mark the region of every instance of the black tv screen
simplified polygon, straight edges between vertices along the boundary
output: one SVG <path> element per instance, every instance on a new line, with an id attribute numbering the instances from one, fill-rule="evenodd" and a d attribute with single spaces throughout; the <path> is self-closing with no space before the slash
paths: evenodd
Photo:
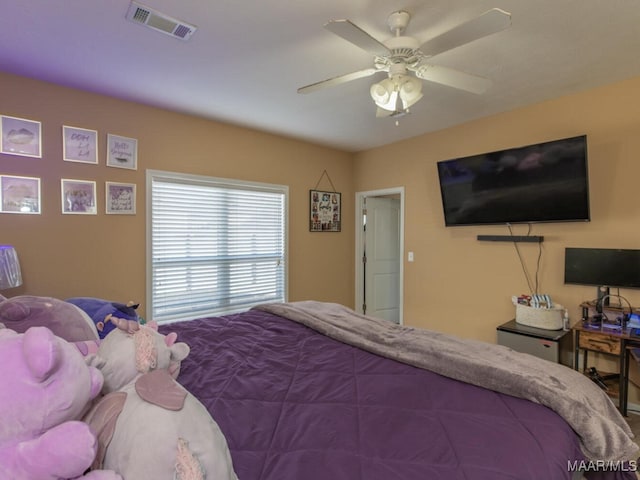
<path id="1" fill-rule="evenodd" d="M 640 288 L 640 250 L 626 249 L 580 248 L 565 248 L 565 284 L 574 284 L 629 288 Z"/>
<path id="2" fill-rule="evenodd" d="M 446 227 L 447 226 L 550 222 L 590 221 L 586 135 L 569 138 L 438 162 L 437 166 Z"/>

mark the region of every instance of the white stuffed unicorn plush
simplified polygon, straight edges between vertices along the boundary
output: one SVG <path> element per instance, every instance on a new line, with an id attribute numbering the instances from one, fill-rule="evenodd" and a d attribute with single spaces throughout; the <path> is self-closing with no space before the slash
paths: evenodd
<path id="1" fill-rule="evenodd" d="M 98 433 L 99 447 L 93 468 L 108 468 L 120 473 L 125 480 L 237 480 L 225 437 L 204 406 L 175 380 L 179 363 L 189 354 L 189 347 L 184 343 L 177 342 L 175 333 L 165 336 L 158 333 L 156 328 L 111 319 L 119 327 L 109 333 L 101 342 L 96 355 L 87 356 L 87 363 L 100 369 L 104 376 L 103 397 L 91 410 L 84 419 Z"/>

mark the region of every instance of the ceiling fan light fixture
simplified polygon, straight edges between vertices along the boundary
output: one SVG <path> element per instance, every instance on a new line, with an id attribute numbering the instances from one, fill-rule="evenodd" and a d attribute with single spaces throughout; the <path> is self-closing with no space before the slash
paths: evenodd
<path id="1" fill-rule="evenodd" d="M 422 97 L 422 84 L 421 80 L 415 77 L 407 75 L 395 75 L 372 85 L 370 89 L 371 96 L 378 108 L 391 112 L 395 112 L 400 110 L 404 111 L 419 101 Z"/>
<path id="2" fill-rule="evenodd" d="M 390 93 L 381 82 L 379 83 L 375 83 L 371 86 L 370 90 L 370 94 L 376 105 L 385 104 L 389 101 Z"/>
<path id="3" fill-rule="evenodd" d="M 399 94 L 402 101 L 403 106 L 405 110 L 410 107 L 416 103 L 421 99 L 423 95 L 421 91 L 422 89 L 422 82 L 418 78 L 410 76 L 405 76 L 400 86 L 399 90 Z"/>
<path id="4" fill-rule="evenodd" d="M 380 108 L 391 111 L 394 111 L 398 93 L 395 82 L 391 78 L 386 78 L 380 82 L 372 85 L 370 91 L 371 96 L 375 104 Z"/>

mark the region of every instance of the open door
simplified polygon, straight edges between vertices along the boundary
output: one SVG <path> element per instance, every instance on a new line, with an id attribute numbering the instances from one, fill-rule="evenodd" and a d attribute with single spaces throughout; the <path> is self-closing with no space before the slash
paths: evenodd
<path id="1" fill-rule="evenodd" d="M 356 304 L 361 313 L 402 324 L 402 283 L 403 261 L 403 190 L 386 193 L 375 193 L 359 194 L 359 219 L 357 240 L 358 250 L 358 262 L 356 276 Z"/>

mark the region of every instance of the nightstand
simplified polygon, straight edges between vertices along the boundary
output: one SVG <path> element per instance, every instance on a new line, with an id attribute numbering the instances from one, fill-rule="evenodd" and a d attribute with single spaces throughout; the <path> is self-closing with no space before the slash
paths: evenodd
<path id="1" fill-rule="evenodd" d="M 569 331 L 561 330 L 549 330 L 536 328 L 519 324 L 514 319 L 497 327 L 497 336 L 498 344 L 509 347 L 516 351 L 533 355 L 546 360 L 572 367 L 571 344 L 572 337 Z"/>

